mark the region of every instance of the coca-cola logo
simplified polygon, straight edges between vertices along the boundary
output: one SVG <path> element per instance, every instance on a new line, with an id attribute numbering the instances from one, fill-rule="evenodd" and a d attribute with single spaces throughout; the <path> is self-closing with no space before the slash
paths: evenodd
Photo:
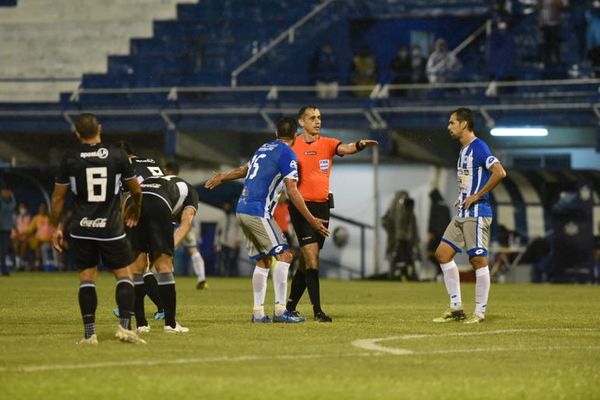
<path id="1" fill-rule="evenodd" d="M 105 228 L 107 223 L 107 218 L 103 218 L 89 219 L 85 216 L 84 218 L 80 220 L 80 225 L 81 227 L 94 228 Z"/>

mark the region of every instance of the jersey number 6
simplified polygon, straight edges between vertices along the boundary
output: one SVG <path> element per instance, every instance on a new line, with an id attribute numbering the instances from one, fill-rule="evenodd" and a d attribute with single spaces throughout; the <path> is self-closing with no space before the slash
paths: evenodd
<path id="1" fill-rule="evenodd" d="M 103 202 L 106 200 L 107 178 L 107 167 L 94 167 L 92 168 L 86 168 L 86 177 L 88 197 L 88 202 Z"/>

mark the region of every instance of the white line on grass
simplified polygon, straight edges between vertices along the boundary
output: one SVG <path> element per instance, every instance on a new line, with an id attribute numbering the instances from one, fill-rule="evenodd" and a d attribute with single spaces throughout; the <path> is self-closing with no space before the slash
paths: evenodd
<path id="1" fill-rule="evenodd" d="M 377 344 L 377 342 L 399 339 L 404 340 L 435 337 L 470 336 L 509 333 L 522 333 L 546 331 L 599 331 L 595 329 L 558 329 L 512 329 L 491 331 L 465 332 L 437 334 L 412 334 L 372 339 L 363 339 L 352 342 L 354 346 L 371 351 L 367 352 L 356 352 L 332 354 L 298 354 L 263 356 L 248 355 L 244 356 L 226 356 L 195 358 L 181 358 L 177 359 L 112 361 L 93 363 L 63 364 L 47 364 L 23 366 L 0 367 L 0 373 L 13 372 L 35 372 L 100 368 L 143 366 L 195 364 L 226 362 L 265 361 L 266 360 L 292 360 L 330 358 L 375 357 L 390 355 L 425 355 L 459 353 L 492 352 L 512 352 L 521 350 L 532 351 L 548 351 L 578 349 L 583 350 L 600 350 L 600 346 L 555 346 L 533 347 L 495 347 L 460 349 L 451 349 L 420 351 L 414 351 L 406 349 L 385 347 Z"/>
<path id="2" fill-rule="evenodd" d="M 352 345 L 362 349 L 395 355 L 426 354 L 466 353 L 472 352 L 499 351 L 515 351 L 525 349 L 516 347 L 506 348 L 497 347 L 475 348 L 462 350 L 458 349 L 451 349 L 424 351 L 416 352 L 408 349 L 387 347 L 377 344 L 384 341 L 399 340 L 405 340 L 429 338 L 440 337 L 486 336 L 492 334 L 498 334 L 527 333 L 549 331 L 553 332 L 590 331 L 597 331 L 596 329 L 586 328 L 556 328 L 548 329 L 544 328 L 542 329 L 510 329 L 486 331 L 468 332 L 461 332 L 434 334 L 410 334 L 398 336 L 393 336 L 381 338 L 361 339 L 353 341 Z M 551 350 L 562 349 L 585 348 L 587 347 L 570 347 L 549 346 L 535 348 L 527 347 L 527 350 Z M 586 349 L 594 349 L 597 347 L 589 347 Z"/>
<path id="3" fill-rule="evenodd" d="M 223 362 L 237 362 L 252 361 L 275 360 L 287 360 L 310 359 L 333 357 L 359 357 L 363 356 L 370 357 L 374 355 L 379 356 L 383 354 L 374 353 L 354 352 L 355 353 L 332 354 L 327 355 L 319 354 L 292 354 L 288 355 L 256 356 L 252 355 L 244 356 L 226 356 L 195 358 L 185 358 L 165 360 L 140 360 L 118 361 L 112 361 L 93 363 L 69 364 L 54 364 L 22 366 L 15 366 L 8 368 L 4 367 L 0 367 L 0 372 L 35 372 L 61 370 L 73 370 L 93 368 L 125 367 L 138 366 L 172 365 Z"/>

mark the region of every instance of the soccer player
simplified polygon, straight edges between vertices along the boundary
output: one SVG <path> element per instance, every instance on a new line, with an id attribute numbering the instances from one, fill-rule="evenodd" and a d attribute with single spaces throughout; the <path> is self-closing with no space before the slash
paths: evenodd
<path id="1" fill-rule="evenodd" d="M 144 306 L 144 298 L 146 293 L 158 309 L 154 314 L 154 320 L 164 319 L 164 311 L 160 297 L 158 283 L 155 276 L 150 269 L 150 265 L 148 261 L 148 255 L 146 254 L 143 273 L 134 273 L 133 278 L 135 290 L 135 308 L 142 308 L 137 312 L 136 323 L 138 332 L 145 332 L 149 331 L 148 323 L 145 317 Z M 118 144 L 126 153 L 137 177 L 138 182 L 141 183 L 147 178 L 154 176 L 163 176 L 164 174 L 157 162 L 151 158 L 143 158 L 138 156 L 135 152 L 131 144 L 125 141 L 119 141 Z M 127 189 L 123 187 L 125 194 L 124 202 L 128 196 Z M 119 318 L 119 311 L 116 307 L 114 313 Z M 144 256 L 139 258 L 143 260 Z"/>
<path id="2" fill-rule="evenodd" d="M 182 244 L 186 252 L 190 257 L 194 272 L 197 276 L 196 288 L 200 290 L 208 289 L 208 285 L 206 281 L 205 263 L 198 249 L 198 239 L 197 241 L 198 233 L 197 224 L 194 219 L 192 223 L 192 227 L 183 240 Z M 169 175 L 179 175 L 180 168 L 178 164 L 174 162 L 168 162 L 165 166 L 165 172 Z"/>
<path id="3" fill-rule="evenodd" d="M 263 312 L 269 271 L 273 255 L 277 259 L 273 271 L 275 298 L 274 322 L 293 323 L 303 322 L 304 318 L 294 316 L 285 308 L 288 272 L 293 255 L 283 234 L 273 218 L 273 211 L 284 185 L 291 202 L 315 231 L 324 236 L 330 234 L 322 221 L 313 216 L 307 208 L 296 186 L 298 175 L 296 156 L 290 147 L 294 144 L 297 126 L 296 121 L 290 118 L 282 118 L 277 125 L 277 137 L 275 141 L 265 143 L 256 151 L 248 164 L 225 173 L 216 173 L 204 186 L 211 189 L 226 181 L 245 177 L 244 188 L 237 206 L 237 216 L 246 239 L 248 254 L 256 263 L 252 279 L 254 299 L 254 305 L 251 323 L 268 323 L 272 320 Z"/>
<path id="4" fill-rule="evenodd" d="M 490 286 L 490 274 L 488 264 L 488 252 L 489 232 L 492 219 L 492 211 L 489 201 L 489 193 L 506 176 L 506 172 L 497 158 L 492 155 L 486 143 L 475 136 L 473 129 L 474 123 L 473 112 L 467 108 L 459 108 L 450 115 L 448 129 L 451 137 L 460 142 L 462 146 L 457 163 L 457 173 L 459 194 L 454 206 L 458 208 L 458 213 L 450 222 L 435 253 L 436 260 L 440 263 L 447 291 L 450 297 L 450 307 L 441 317 L 435 318 L 434 322 L 464 321 L 469 324 L 484 322 Z M 470 263 L 476 274 L 475 299 L 476 304 L 474 314 L 467 319 L 462 307 L 459 273 L 454 257 L 457 252 L 462 252 L 462 248 L 466 250 Z"/>
<path id="5" fill-rule="evenodd" d="M 132 268 L 134 273 L 142 274 L 146 265 L 146 254 L 150 255 L 150 260 L 158 272 L 158 281 L 159 291 L 165 314 L 165 322 L 164 331 L 168 333 L 189 333 L 189 328 L 180 325 L 176 320 L 176 291 L 173 270 L 173 256 L 174 248 L 179 245 L 190 230 L 198 207 L 198 195 L 195 189 L 181 178 L 169 175 L 146 178 L 141 184 L 143 199 L 141 214 L 137 225 L 128 230 L 134 253 L 135 259 Z M 136 318 L 143 318 L 143 299 L 136 298 Z M 180 224 L 173 234 L 173 222 Z M 150 331 L 147 326 L 139 331 Z"/>
<path id="6" fill-rule="evenodd" d="M 75 263 L 79 270 L 80 287 L 79 292 L 79 302 L 84 325 L 85 337 L 78 343 L 83 344 L 98 344 L 95 329 L 95 313 L 97 306 L 97 298 L 95 286 L 98 262 L 101 257 L 104 266 L 111 269 L 117 279 L 116 288 L 116 298 L 120 314 L 120 323 L 115 335 L 121 341 L 137 343 L 146 343 L 134 332 L 129 329 L 134 300 L 134 286 L 128 266 L 132 260 L 131 249 L 125 235 L 123 223 L 120 213 L 119 194 L 119 184 L 122 179 L 126 184 L 131 195 L 130 205 L 124 210 L 124 216 L 127 226 L 131 227 L 137 224 L 140 213 L 142 197 L 139 183 L 125 153 L 116 146 L 104 145 L 101 141 L 101 126 L 93 114 L 85 113 L 79 116 L 75 124 L 75 134 L 81 145 L 65 155 L 60 164 L 52 197 L 52 223 L 56 229 L 53 236 L 53 245 L 58 251 L 62 251 L 63 241 L 63 230 L 59 225 L 68 189 L 74 194 L 74 213 L 70 227 L 71 247 L 74 253 Z"/>
<path id="7" fill-rule="evenodd" d="M 302 133 L 296 140 L 292 148 L 296 154 L 298 159 L 299 176 L 298 189 L 303 197 L 310 212 L 321 220 L 329 221 L 333 198 L 329 192 L 329 181 L 332 165 L 332 160 L 335 155 L 342 156 L 359 152 L 368 147 L 377 145 L 378 141 L 362 139 L 354 143 L 344 144 L 337 139 L 320 136 L 321 122 L 321 112 L 316 106 L 310 105 L 301 108 L 298 115 L 299 124 L 302 128 Z M 293 203 L 289 208 L 291 220 L 301 248 L 301 256 L 299 266 L 293 278 L 289 297 L 286 308 L 297 316 L 296 307 L 305 290 L 308 289 L 310 299 L 313 306 L 314 319 L 319 322 L 332 322 L 331 318 L 321 310 L 319 280 L 319 253 L 323 246 L 325 238 L 308 223 Z"/>

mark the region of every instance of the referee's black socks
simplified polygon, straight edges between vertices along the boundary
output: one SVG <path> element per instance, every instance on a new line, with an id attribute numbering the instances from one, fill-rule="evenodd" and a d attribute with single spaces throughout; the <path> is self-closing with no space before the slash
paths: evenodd
<path id="1" fill-rule="evenodd" d="M 295 311 L 298 303 L 300 300 L 306 288 L 306 276 L 304 272 L 299 269 L 295 273 L 293 277 L 291 285 L 290 294 L 286 305 L 286 309 L 290 311 Z"/>
<path id="2" fill-rule="evenodd" d="M 320 294 L 319 275 L 319 269 L 307 269 L 305 273 L 306 279 L 306 284 L 311 302 L 313 306 L 313 310 L 314 314 L 321 312 Z"/>
<path id="3" fill-rule="evenodd" d="M 86 339 L 95 334 L 95 314 L 97 306 L 97 297 L 95 285 L 94 281 L 81 281 L 78 294 L 78 298 L 83 321 Z"/>

